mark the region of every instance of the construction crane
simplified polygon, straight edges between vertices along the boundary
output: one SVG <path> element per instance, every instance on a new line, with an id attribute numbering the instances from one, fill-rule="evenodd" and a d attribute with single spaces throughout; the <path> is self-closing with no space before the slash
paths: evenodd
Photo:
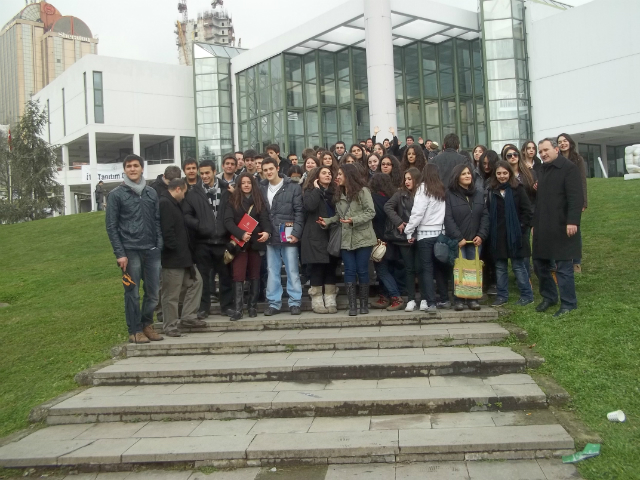
<path id="1" fill-rule="evenodd" d="M 190 67 L 191 61 L 189 53 L 189 49 L 187 43 L 186 37 L 186 33 L 183 29 L 183 24 L 184 26 L 185 30 L 188 22 L 188 15 L 187 0 L 182 0 L 178 5 L 178 10 L 182 15 L 182 23 L 179 19 L 177 22 L 177 29 L 179 40 L 179 46 L 182 51 L 185 60 L 185 64 Z"/>

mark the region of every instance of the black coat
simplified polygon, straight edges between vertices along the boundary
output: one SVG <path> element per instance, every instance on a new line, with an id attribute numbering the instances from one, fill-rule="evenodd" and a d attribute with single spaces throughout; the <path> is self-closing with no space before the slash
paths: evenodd
<path id="1" fill-rule="evenodd" d="M 150 186 L 155 189 L 159 197 L 164 192 L 168 192 L 168 186 L 164 181 L 163 174 L 159 174 L 156 179 Z"/>
<path id="2" fill-rule="evenodd" d="M 490 213 L 491 202 L 497 202 L 497 239 L 495 251 L 492 251 L 492 258 L 497 259 L 520 258 L 525 258 L 531 256 L 531 250 L 526 233 L 531 224 L 532 216 L 532 210 L 530 202 L 524 187 L 519 184 L 517 188 L 513 189 L 513 198 L 520 223 L 520 227 L 522 235 L 522 245 L 519 251 L 514 255 L 510 255 L 508 251 L 507 238 L 505 204 L 504 199 L 498 190 L 490 190 L 488 198 L 488 207 Z M 494 242 L 489 238 L 490 245 Z"/>
<path id="3" fill-rule="evenodd" d="M 436 165 L 438 169 L 438 173 L 441 180 L 445 187 L 449 186 L 451 176 L 454 168 L 458 165 L 465 164 L 473 171 L 473 167 L 467 158 L 460 154 L 454 149 L 447 148 L 434 157 L 430 162 Z"/>
<path id="4" fill-rule="evenodd" d="M 188 232 L 183 213 L 179 203 L 171 195 L 167 190 L 160 195 L 159 206 L 161 227 L 164 245 L 161 256 L 161 262 L 162 268 L 174 269 L 189 268 L 193 266 L 193 257 L 190 248 Z"/>
<path id="5" fill-rule="evenodd" d="M 245 197 L 242 202 L 242 206 L 238 209 L 234 208 L 231 202 L 227 202 L 224 215 L 224 226 L 229 233 L 241 241 L 245 231 L 239 228 L 238 225 L 253 203 L 253 201 Z M 266 202 L 263 209 L 258 213 L 254 207 L 251 211 L 250 216 L 259 222 L 252 234 L 251 238 L 248 244 L 250 249 L 254 251 L 266 251 L 267 242 L 258 242 L 258 234 L 264 232 L 272 234 Z M 243 248 L 243 250 L 247 250 L 247 242 Z M 262 195 L 259 191 L 255 194 Z"/>
<path id="6" fill-rule="evenodd" d="M 316 188 L 310 190 L 306 190 L 303 194 L 303 201 L 305 212 L 305 219 L 301 245 L 301 264 L 314 264 L 316 263 L 325 264 L 330 262 L 330 256 L 327 250 L 330 232 L 330 229 L 323 229 L 316 221 L 320 217 L 325 218 L 333 216 L 333 213 L 329 212 L 327 208 L 327 202 L 334 209 L 333 194 L 333 184 L 327 190 Z"/>
<path id="7" fill-rule="evenodd" d="M 397 227 L 403 223 L 408 223 L 413 205 L 414 201 L 414 197 L 405 190 L 398 190 L 384 206 L 384 210 L 388 218 L 395 227 Z M 408 245 L 408 242 L 394 242 L 399 245 Z"/>
<path id="8" fill-rule="evenodd" d="M 371 193 L 375 211 L 375 216 L 372 223 L 377 239 L 387 242 L 387 246 L 384 259 L 389 261 L 398 260 L 398 253 L 397 248 L 391 243 L 385 241 L 384 235 L 387 222 L 387 215 L 385 207 L 389 202 L 390 198 L 380 193 Z"/>
<path id="9" fill-rule="evenodd" d="M 279 245 L 296 245 L 288 242 L 283 243 L 280 238 L 280 225 L 285 223 L 292 222 L 293 226 L 291 235 L 299 239 L 302 237 L 304 222 L 304 209 L 302 199 L 302 194 L 300 186 L 287 177 L 282 180 L 284 183 L 275 195 L 269 210 L 272 231 L 273 233 L 268 244 Z M 268 205 L 268 189 L 270 184 L 268 180 L 263 180 L 260 184 L 260 189 L 265 200 Z"/>
<path id="10" fill-rule="evenodd" d="M 579 168 L 561 155 L 556 160 L 545 164 L 538 170 L 538 180 L 537 201 L 533 224 L 533 258 L 542 259 L 569 260 L 581 257 L 581 249 L 580 234 L 568 238 L 566 230 L 567 225 L 580 225 L 582 209 L 584 202 L 581 180 L 581 174 Z"/>
<path id="11" fill-rule="evenodd" d="M 467 196 L 457 190 L 447 190 L 446 194 L 445 203 L 446 208 L 444 222 L 446 235 L 454 239 L 459 242 L 464 239 L 467 240 L 473 240 L 474 236 L 478 236 L 485 242 L 489 235 L 489 212 L 484 199 L 484 190 L 481 188 L 476 188 L 473 195 L 469 201 Z"/>
<path id="12" fill-rule="evenodd" d="M 182 204 L 182 207 L 188 227 L 192 234 L 191 237 L 195 243 L 202 243 L 218 245 L 222 245 L 228 243 L 229 239 L 229 235 L 224 226 L 224 211 L 229 198 L 230 193 L 228 189 L 228 184 L 223 180 L 218 179 L 221 195 L 220 202 L 217 212 L 217 216 L 214 216 L 213 210 L 209 202 L 206 194 L 202 186 L 202 180 L 198 178 L 198 183 L 195 187 L 188 191 Z"/>

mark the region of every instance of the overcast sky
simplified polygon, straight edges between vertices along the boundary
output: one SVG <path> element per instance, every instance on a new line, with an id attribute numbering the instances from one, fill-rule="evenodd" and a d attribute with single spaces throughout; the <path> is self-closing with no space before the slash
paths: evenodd
<path id="1" fill-rule="evenodd" d="M 52 4 L 64 15 L 76 16 L 85 21 L 94 34 L 100 36 L 99 53 L 103 55 L 177 64 L 178 60 L 174 31 L 176 19 L 180 18 L 177 9 L 178 0 L 51 0 Z M 345 2 L 344 0 L 224 0 L 224 6 L 232 16 L 237 38 L 242 38 L 242 48 L 251 48 L 279 35 Z M 0 28 L 25 5 L 25 0 L 0 0 Z M 190 18 L 210 7 L 211 0 L 187 0 Z M 435 0 L 443 3 L 476 11 L 477 0 Z M 592 0 L 563 0 L 566 4 L 578 5 Z"/>

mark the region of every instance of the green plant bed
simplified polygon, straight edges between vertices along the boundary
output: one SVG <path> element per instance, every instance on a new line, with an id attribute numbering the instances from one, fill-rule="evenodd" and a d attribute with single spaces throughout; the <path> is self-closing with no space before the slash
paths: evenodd
<path id="1" fill-rule="evenodd" d="M 534 344 L 546 361 L 538 372 L 551 375 L 572 395 L 570 406 L 583 421 L 603 438 L 602 454 L 579 464 L 580 473 L 587 479 L 599 480 L 614 479 L 624 480 L 640 478 L 640 428 L 640 326 L 640 212 L 640 181 L 625 181 L 617 179 L 590 179 L 588 183 L 589 207 L 582 217 L 583 245 L 582 274 L 575 275 L 579 306 L 578 310 L 558 319 L 551 317 L 557 307 L 543 314 L 535 313 L 535 305 L 540 301 L 535 278 L 536 303 L 524 308 L 508 307 L 513 313 L 506 319 L 526 329 L 529 334 L 528 343 Z M 627 423 L 610 423 L 606 417 L 607 412 L 622 409 L 627 415 Z M 517 298 L 517 290 L 512 290 L 512 300 Z"/>

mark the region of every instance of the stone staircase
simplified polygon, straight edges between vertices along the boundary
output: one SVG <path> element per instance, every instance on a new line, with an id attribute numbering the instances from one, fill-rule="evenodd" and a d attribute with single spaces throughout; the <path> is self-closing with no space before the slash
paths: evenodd
<path id="1" fill-rule="evenodd" d="M 146 345 L 129 344 L 118 349 L 119 359 L 82 377 L 90 387 L 50 403 L 46 412 L 47 427 L 0 448 L 0 467 L 70 466 L 81 469 L 126 470 L 143 466 L 173 466 L 258 467 L 285 465 L 451 461 L 549 459 L 574 451 L 574 441 L 548 409 L 548 398 L 526 372 L 527 359 L 505 347 L 492 345 L 508 337 L 510 333 L 495 322 L 498 313 L 486 307 L 478 312 L 441 311 L 437 313 L 372 311 L 369 315 L 350 317 L 343 310 L 334 315 L 319 315 L 308 311 L 297 317 L 287 313 L 232 322 L 221 316 L 209 317 L 206 329 Z"/>

